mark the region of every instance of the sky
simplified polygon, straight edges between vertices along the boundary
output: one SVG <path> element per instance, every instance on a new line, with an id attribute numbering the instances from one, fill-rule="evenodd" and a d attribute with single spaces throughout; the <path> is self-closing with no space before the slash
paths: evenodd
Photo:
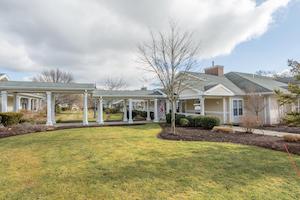
<path id="1" fill-rule="evenodd" d="M 152 75 L 144 71 L 137 61 L 137 45 L 142 42 L 149 41 L 149 30 L 156 31 L 166 31 L 170 19 L 176 21 L 183 30 L 194 31 L 194 42 L 200 42 L 201 50 L 197 56 L 200 61 L 200 70 L 210 66 L 212 61 L 225 67 L 225 72 L 238 71 L 253 73 L 259 70 L 270 70 L 280 72 L 287 68 L 287 59 L 300 59 L 300 26 L 298 26 L 300 17 L 300 0 L 294 0 L 185 0 L 129 0 L 125 1 L 117 0 L 54 0 L 50 1 L 42 0 L 0 0 L 0 73 L 7 73 L 12 80 L 28 80 L 36 74 L 46 69 L 52 69 L 59 68 L 73 73 L 77 82 L 85 82 L 96 83 L 101 86 L 107 77 L 122 77 L 127 81 L 130 88 L 138 88 L 142 85 L 148 85 L 155 79 Z"/>

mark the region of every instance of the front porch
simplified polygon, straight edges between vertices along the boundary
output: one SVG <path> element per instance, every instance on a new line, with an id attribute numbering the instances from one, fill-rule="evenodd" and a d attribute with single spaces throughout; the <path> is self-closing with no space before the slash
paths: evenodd
<path id="1" fill-rule="evenodd" d="M 236 98 L 225 96 L 200 96 L 202 97 L 187 99 L 183 99 L 179 100 L 177 112 L 181 114 L 188 115 L 193 115 L 197 116 L 198 115 L 213 116 L 219 118 L 222 124 L 235 124 L 239 123 L 244 112 L 244 104 L 242 98 Z"/>

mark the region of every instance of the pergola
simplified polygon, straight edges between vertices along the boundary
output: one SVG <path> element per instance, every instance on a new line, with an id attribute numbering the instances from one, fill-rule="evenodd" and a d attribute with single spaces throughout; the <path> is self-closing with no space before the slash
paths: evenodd
<path id="1" fill-rule="evenodd" d="M 17 112 L 20 110 L 20 94 L 28 94 L 33 95 L 38 94 L 42 94 L 46 97 L 47 117 L 46 125 L 51 126 L 55 124 L 55 94 L 83 94 L 83 125 L 88 125 L 88 95 L 90 94 L 97 102 L 97 109 L 98 111 L 97 124 L 104 124 L 103 115 L 103 100 L 122 100 L 123 102 L 124 115 L 123 120 L 124 122 L 133 123 L 132 110 L 133 112 L 133 102 L 140 101 L 145 102 L 147 113 L 147 121 L 151 121 L 150 112 L 150 103 L 153 102 L 154 122 L 158 122 L 162 117 L 161 115 L 165 116 L 166 110 L 169 110 L 170 107 L 165 94 L 159 90 L 97 90 L 95 84 L 77 83 L 60 83 L 38 82 L 16 81 L 7 81 L 3 82 L 0 82 L 1 100 L 1 112 L 8 112 L 7 105 L 7 98 L 8 94 L 13 94 L 14 98 L 14 111 Z M 129 116 L 127 120 L 127 103 L 128 107 Z"/>
<path id="2" fill-rule="evenodd" d="M 95 90 L 93 94 L 93 98 L 97 100 L 97 106 L 98 114 L 97 121 L 100 125 L 104 123 L 103 116 L 103 100 L 106 99 L 122 100 L 123 102 L 123 114 L 124 112 L 123 120 L 124 122 L 133 123 L 132 111 L 133 109 L 133 100 L 138 101 L 136 100 L 142 101 L 146 103 L 147 119 L 145 120 L 150 121 L 151 121 L 150 112 L 150 102 L 153 101 L 154 103 L 153 109 L 154 115 L 154 122 L 159 122 L 160 118 L 159 117 L 159 112 L 158 103 L 161 102 L 164 108 L 163 109 L 164 114 L 167 109 L 165 109 L 165 105 L 168 109 L 169 105 L 165 94 L 159 90 L 103 90 Z M 128 104 L 128 111 L 129 115 L 127 120 L 127 102 Z"/>
<path id="3" fill-rule="evenodd" d="M 14 110 L 15 112 L 19 111 L 20 102 L 19 93 L 25 94 L 23 93 L 37 94 L 41 93 L 46 95 L 47 113 L 47 118 L 46 125 L 52 126 L 56 123 L 55 118 L 55 94 L 61 94 L 65 93 L 70 94 L 83 94 L 83 125 L 88 125 L 88 94 L 91 94 L 95 88 L 95 84 L 75 83 L 59 83 L 39 82 L 17 81 L 4 81 L 0 83 L 1 97 L 1 112 L 7 112 L 7 94 L 14 94 Z"/>

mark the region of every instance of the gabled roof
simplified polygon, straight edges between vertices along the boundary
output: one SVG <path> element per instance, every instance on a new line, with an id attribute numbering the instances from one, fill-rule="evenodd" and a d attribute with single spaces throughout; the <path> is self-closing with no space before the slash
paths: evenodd
<path id="1" fill-rule="evenodd" d="M 187 72 L 187 74 L 188 74 L 195 77 L 199 79 L 199 85 L 197 85 L 193 83 L 192 86 L 196 87 L 200 87 L 200 85 L 204 88 L 201 88 L 205 91 L 206 91 L 220 84 L 229 89 L 233 94 L 237 95 L 241 95 L 245 94 L 242 90 L 230 81 L 227 77 L 223 76 L 219 76 L 211 75 L 203 73 L 193 72 Z"/>
<path id="2" fill-rule="evenodd" d="M 275 89 L 276 90 L 280 90 L 283 92 L 289 92 L 285 89 L 287 88 L 287 84 L 280 82 L 275 80 L 270 77 L 263 76 L 252 74 L 237 72 L 230 72 L 224 75 L 238 87 L 244 91 L 247 92 L 269 93 L 273 93 Z"/>
<path id="3" fill-rule="evenodd" d="M 0 82 L 0 90 L 20 91 L 23 92 L 35 92 L 56 91 L 86 91 L 92 91 L 95 89 L 95 85 L 93 84 L 79 83 L 59 83 L 43 82 L 39 82 L 19 81 L 3 81 L 5 82 Z"/>
<path id="4" fill-rule="evenodd" d="M 129 97 L 136 98 L 165 98 L 166 96 L 165 94 L 158 90 L 102 90 L 98 89 L 94 91 L 93 96 L 96 97 L 115 97 L 126 98 L 124 97 L 131 98 Z"/>

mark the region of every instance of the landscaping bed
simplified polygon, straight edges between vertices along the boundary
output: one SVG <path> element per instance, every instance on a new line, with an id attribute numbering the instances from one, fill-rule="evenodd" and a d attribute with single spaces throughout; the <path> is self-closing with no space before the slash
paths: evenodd
<path id="1" fill-rule="evenodd" d="M 300 134 L 300 127 L 294 126 L 278 125 L 280 126 L 265 126 L 260 129 L 267 130 L 276 131 L 280 132 L 284 132 L 293 133 Z"/>
<path id="2" fill-rule="evenodd" d="M 211 130 L 206 130 L 197 128 L 193 128 L 189 127 L 190 128 L 178 127 L 176 128 L 177 134 L 175 135 L 171 133 L 169 126 L 162 126 L 163 130 L 158 136 L 159 138 L 171 140 L 195 141 L 223 142 L 227 142 L 240 144 L 256 146 L 286 152 L 284 144 L 286 144 L 288 148 L 289 152 L 300 155 L 300 143 L 285 142 L 283 138 L 272 136 L 260 135 L 248 133 L 238 132 L 233 133 L 223 132 L 215 132 Z"/>

